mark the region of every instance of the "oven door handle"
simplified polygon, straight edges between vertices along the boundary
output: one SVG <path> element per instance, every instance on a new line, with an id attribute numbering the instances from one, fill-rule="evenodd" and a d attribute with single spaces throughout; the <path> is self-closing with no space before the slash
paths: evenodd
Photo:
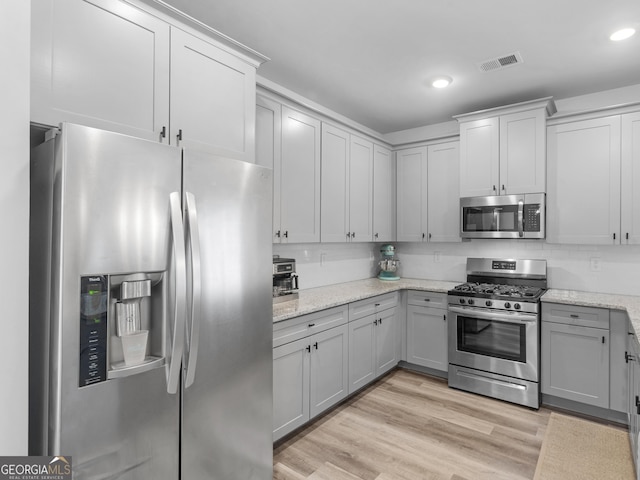
<path id="1" fill-rule="evenodd" d="M 488 310 L 457 306 L 449 306 L 448 310 L 453 313 L 460 314 L 478 319 L 494 320 L 518 324 L 525 322 L 537 322 L 537 315 L 518 312 L 514 313 L 505 313 L 493 310 Z"/>

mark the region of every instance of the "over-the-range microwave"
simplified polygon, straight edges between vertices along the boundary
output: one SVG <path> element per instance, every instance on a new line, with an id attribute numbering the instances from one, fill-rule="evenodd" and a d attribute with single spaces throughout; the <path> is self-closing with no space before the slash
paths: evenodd
<path id="1" fill-rule="evenodd" d="M 546 206 L 544 193 L 531 194 L 475 197 L 460 198 L 461 220 L 461 238 L 482 238 L 545 239 L 545 216 Z"/>

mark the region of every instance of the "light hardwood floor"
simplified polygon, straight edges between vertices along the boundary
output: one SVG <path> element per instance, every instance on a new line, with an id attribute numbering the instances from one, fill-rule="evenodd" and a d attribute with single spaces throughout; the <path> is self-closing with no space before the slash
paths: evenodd
<path id="1" fill-rule="evenodd" d="M 274 451 L 274 479 L 281 480 L 432 480 L 439 479 L 462 480 L 497 479 L 512 480 L 533 478 L 550 411 L 546 408 L 535 410 L 448 388 L 446 381 L 405 370 L 398 369 L 355 396 L 325 416 L 276 447 Z"/>

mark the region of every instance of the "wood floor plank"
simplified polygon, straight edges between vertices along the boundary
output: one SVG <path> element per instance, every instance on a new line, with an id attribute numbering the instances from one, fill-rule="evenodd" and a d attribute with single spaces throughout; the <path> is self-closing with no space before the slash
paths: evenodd
<path id="1" fill-rule="evenodd" d="M 314 480 L 420 480 L 527 480 L 533 477 L 549 414 L 547 409 L 534 410 L 448 388 L 446 381 L 399 369 L 356 395 L 330 413 L 276 447 L 274 451 L 274 480 L 298 480 L 302 478 Z"/>

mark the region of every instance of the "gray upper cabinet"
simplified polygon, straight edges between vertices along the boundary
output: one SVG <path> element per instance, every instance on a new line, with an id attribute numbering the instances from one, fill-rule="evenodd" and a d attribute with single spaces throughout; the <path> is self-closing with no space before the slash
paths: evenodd
<path id="1" fill-rule="evenodd" d="M 72 122 L 252 162 L 255 157 L 255 87 L 256 69 L 264 58 L 254 52 L 234 50 L 205 35 L 190 35 L 188 27 L 177 27 L 167 22 L 147 6 L 144 10 L 121 0 L 39 0 L 32 5 L 32 84 L 31 119 L 34 123 L 53 126 L 65 121 Z"/>
<path id="2" fill-rule="evenodd" d="M 153 140 L 160 140 L 163 127 L 169 129 L 169 60 L 170 26 L 157 18 L 129 4 L 114 0 L 39 0 L 32 3 L 32 65 L 31 120 L 36 123 L 55 126 L 64 120 L 119 132 Z"/>

